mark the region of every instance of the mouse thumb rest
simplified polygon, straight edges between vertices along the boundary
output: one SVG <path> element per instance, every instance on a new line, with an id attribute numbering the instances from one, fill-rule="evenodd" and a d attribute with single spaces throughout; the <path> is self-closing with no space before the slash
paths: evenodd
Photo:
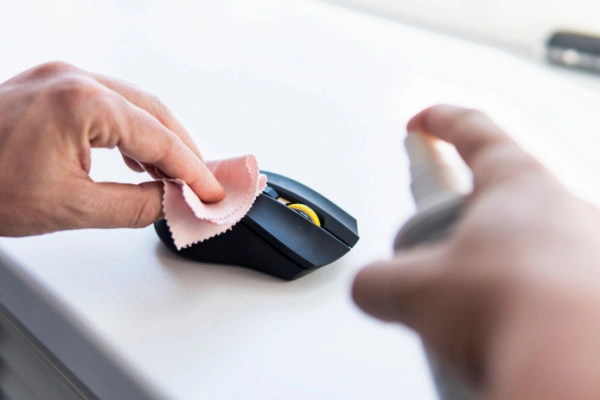
<path id="1" fill-rule="evenodd" d="M 188 259 L 200 262 L 237 265 L 254 269 L 283 279 L 292 280 L 333 262 L 349 252 L 358 240 L 356 220 L 331 202 L 316 192 L 297 182 L 277 174 L 262 171 L 267 177 L 267 187 L 258 197 L 247 215 L 228 232 L 179 250 L 174 245 L 170 231 L 165 220 L 159 221 L 154 224 L 156 232 L 163 243 L 172 251 Z"/>

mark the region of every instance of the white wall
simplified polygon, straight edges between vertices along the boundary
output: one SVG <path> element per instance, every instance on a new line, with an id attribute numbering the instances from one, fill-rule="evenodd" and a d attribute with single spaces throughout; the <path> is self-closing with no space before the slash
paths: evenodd
<path id="1" fill-rule="evenodd" d="M 600 1 L 596 0 L 331 0 L 341 4 L 345 4 L 397 18 L 404 21 L 439 30 L 447 31 L 463 36 L 503 46 L 524 53 L 531 53 L 541 46 L 551 31 L 558 28 L 575 29 L 600 35 Z"/>

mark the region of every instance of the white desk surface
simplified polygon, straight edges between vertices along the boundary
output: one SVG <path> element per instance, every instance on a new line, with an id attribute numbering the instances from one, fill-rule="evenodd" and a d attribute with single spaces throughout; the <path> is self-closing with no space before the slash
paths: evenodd
<path id="1" fill-rule="evenodd" d="M 236 267 L 197 264 L 176 258 L 162 247 L 152 229 L 66 232 L 38 237 L 0 240 L 2 250 L 22 265 L 23 270 L 52 293 L 119 362 L 164 397 L 180 399 L 366 399 L 435 399 L 434 393 L 417 337 L 399 326 L 380 323 L 362 314 L 350 301 L 350 285 L 356 271 L 368 261 L 389 256 L 392 238 L 399 225 L 413 212 L 401 142 L 406 118 L 425 105 L 444 100 L 485 109 L 497 118 L 577 192 L 600 205 L 600 159 L 597 155 L 600 132 L 600 99 L 542 70 L 500 52 L 362 14 L 329 4 L 311 1 L 249 1 L 195 2 L 10 2 L 0 15 L 0 43 L 0 79 L 47 60 L 62 59 L 85 68 L 130 80 L 161 97 L 185 123 L 208 159 L 256 153 L 262 168 L 288 175 L 323 193 L 357 218 L 361 240 L 347 257 L 297 281 L 284 282 L 256 272 Z M 97 151 L 93 159 L 93 176 L 99 180 L 140 181 L 140 177 L 128 171 L 115 152 Z"/>

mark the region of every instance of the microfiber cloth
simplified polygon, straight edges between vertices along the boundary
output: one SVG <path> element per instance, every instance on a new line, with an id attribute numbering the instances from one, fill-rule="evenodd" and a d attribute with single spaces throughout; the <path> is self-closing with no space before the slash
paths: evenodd
<path id="1" fill-rule="evenodd" d="M 175 245 L 178 250 L 228 231 L 246 215 L 252 206 L 255 200 L 266 187 L 267 178 L 264 174 L 260 174 L 256 158 L 252 154 L 240 157 L 206 162 L 207 167 L 226 190 L 225 199 L 215 203 L 203 203 L 185 182 L 176 179 L 164 180 L 163 211 Z"/>

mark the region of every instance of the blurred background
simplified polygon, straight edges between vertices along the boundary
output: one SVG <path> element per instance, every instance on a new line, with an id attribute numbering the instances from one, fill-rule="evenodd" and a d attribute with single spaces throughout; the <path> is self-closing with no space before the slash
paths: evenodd
<path id="1" fill-rule="evenodd" d="M 355 272 L 369 261 L 390 255 L 392 240 L 399 226 L 414 212 L 402 140 L 406 119 L 425 106 L 444 101 L 484 109 L 576 193 L 600 206 L 599 109 L 600 69 L 598 40 L 567 37 L 556 45 L 558 66 L 548 62 L 548 40 L 557 30 L 600 35 L 600 0 L 25 0 L 0 0 L 0 81 L 47 60 L 65 60 L 80 67 L 130 81 L 161 98 L 183 122 L 208 160 L 253 152 L 263 167 L 305 182 L 359 219 L 361 246 L 337 268 L 326 268 L 292 285 L 274 285 L 258 276 L 216 266 L 201 268 L 161 256 L 158 240 L 151 228 L 143 231 L 76 231 L 25 239 L 1 239 L 0 243 L 41 283 L 64 302 L 92 333 L 140 376 L 175 398 L 192 398 L 194 390 L 205 392 L 205 398 L 246 398 L 253 389 L 262 400 L 296 391 L 297 398 L 392 399 L 435 399 L 421 347 L 413 333 L 368 319 L 351 304 L 348 288 Z M 98 181 L 138 182 L 148 178 L 127 170 L 116 151 L 96 149 L 91 176 Z"/>
<path id="2" fill-rule="evenodd" d="M 596 0 L 328 0 L 328 1 L 410 24 L 453 35 L 506 50 L 516 55 L 545 66 L 549 69 L 589 89 L 600 92 L 600 1 Z M 582 72 L 572 64 L 559 67 L 547 64 L 548 41 L 553 34 L 559 31 L 582 33 L 597 38 L 597 42 L 588 42 L 584 45 L 588 51 L 593 51 L 596 73 Z M 563 56 L 567 64 L 579 61 L 571 50 Z"/>

